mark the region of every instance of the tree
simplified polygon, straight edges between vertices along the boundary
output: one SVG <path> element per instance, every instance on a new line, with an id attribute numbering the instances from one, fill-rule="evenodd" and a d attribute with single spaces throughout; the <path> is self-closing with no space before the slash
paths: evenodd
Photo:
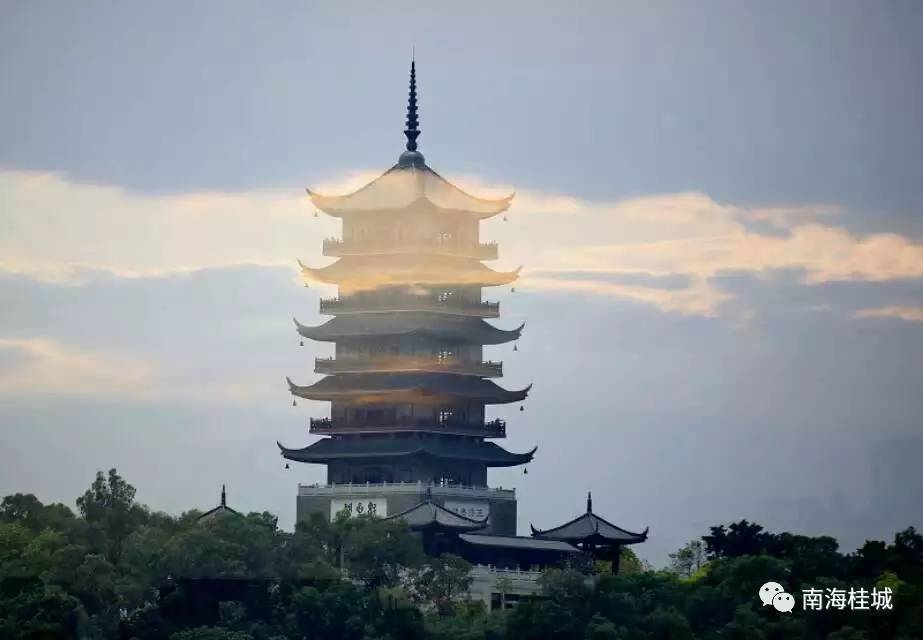
<path id="1" fill-rule="evenodd" d="M 18 493 L 4 497 L 0 505 L 0 522 L 20 524 L 28 528 L 34 529 L 38 521 L 43 505 L 35 495 Z"/>
<path id="2" fill-rule="evenodd" d="M 704 542 L 698 538 L 689 542 L 674 553 L 669 554 L 670 560 L 669 570 L 683 577 L 689 578 L 704 565 L 706 552 Z"/>
<path id="3" fill-rule="evenodd" d="M 109 561 L 113 564 L 118 564 L 121 558 L 124 542 L 133 530 L 143 523 L 147 515 L 146 511 L 134 502 L 136 490 L 119 475 L 114 467 L 108 473 L 108 477 L 99 471 L 92 485 L 76 502 L 81 515 L 105 540 L 104 550 Z"/>
<path id="4" fill-rule="evenodd" d="M 413 536 L 405 523 L 401 521 L 389 521 L 367 516 L 357 518 L 339 519 L 333 525 L 335 536 L 340 542 L 340 548 L 345 568 L 351 578 L 359 580 L 372 587 L 394 587 L 400 582 L 402 570 L 420 567 L 424 557 L 421 542 Z"/>
<path id="5" fill-rule="evenodd" d="M 189 629 L 173 633 L 169 636 L 169 640 L 253 640 L 253 635 L 242 631 L 235 631 L 218 627 L 197 627 L 199 628 Z"/>
<path id="6" fill-rule="evenodd" d="M 446 616 L 453 612 L 456 599 L 467 592 L 472 581 L 470 574 L 471 564 L 456 555 L 445 554 L 431 560 L 412 574 L 411 587 L 415 596 L 418 601 L 432 604 L 440 615 Z"/>
<path id="7" fill-rule="evenodd" d="M 726 526 L 722 525 L 710 528 L 711 533 L 702 538 L 706 545 L 707 554 L 710 558 L 727 557 L 733 557 L 745 555 L 758 555 L 765 552 L 767 547 L 768 536 L 760 525 L 743 520 Z"/>
<path id="8" fill-rule="evenodd" d="M 587 640 L 618 640 L 622 637 L 614 623 L 597 613 L 590 620 L 587 627 L 585 636 Z"/>
<path id="9" fill-rule="evenodd" d="M 38 500 L 34 494 L 16 494 L 5 496 L 0 504 L 0 523 L 16 523 L 36 532 L 48 528 L 62 530 L 72 525 L 74 518 L 73 512 L 67 506 L 57 503 L 46 506 Z"/>

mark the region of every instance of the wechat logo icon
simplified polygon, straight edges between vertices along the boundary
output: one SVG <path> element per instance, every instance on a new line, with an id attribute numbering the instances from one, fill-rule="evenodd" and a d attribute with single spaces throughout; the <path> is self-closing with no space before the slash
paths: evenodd
<path id="1" fill-rule="evenodd" d="M 794 608 L 795 600 L 791 594 L 786 593 L 783 587 L 778 582 L 766 582 L 760 589 L 758 595 L 764 606 L 773 606 L 777 611 L 785 613 L 791 612 Z"/>

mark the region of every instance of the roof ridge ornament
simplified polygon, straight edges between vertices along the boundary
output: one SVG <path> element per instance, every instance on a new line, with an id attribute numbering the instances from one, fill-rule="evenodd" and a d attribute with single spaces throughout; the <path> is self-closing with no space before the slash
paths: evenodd
<path id="1" fill-rule="evenodd" d="M 420 134 L 417 101 L 415 64 L 415 52 L 411 60 L 408 102 L 407 109 L 405 135 L 407 139 L 406 146 L 406 151 L 401 154 L 398 165 L 403 168 L 421 168 L 425 165 L 423 155 L 418 151 L 417 139 Z"/>

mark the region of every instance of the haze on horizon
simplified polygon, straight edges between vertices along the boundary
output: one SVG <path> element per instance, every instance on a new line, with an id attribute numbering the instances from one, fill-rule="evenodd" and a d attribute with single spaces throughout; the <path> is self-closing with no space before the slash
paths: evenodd
<path id="1" fill-rule="evenodd" d="M 400 154 L 410 47 L 416 47 L 421 123 L 420 149 L 434 170 L 479 196 L 517 192 L 510 216 L 482 224 L 482 239 L 499 242 L 498 271 L 525 265 L 514 294 L 505 286 L 484 293 L 501 304 L 500 328 L 527 323 L 519 344 L 490 348 L 487 358 L 504 361 L 504 388 L 534 386 L 522 413 L 516 405 L 492 408 L 491 416 L 508 420 L 509 450 L 539 448 L 526 476 L 518 469 L 490 471 L 490 484 L 518 489 L 520 534 L 576 516 L 592 489 L 595 511 L 632 530 L 650 526 L 650 541 L 633 549 L 656 564 L 709 526 L 747 517 L 772 530 L 835 536 L 845 549 L 923 522 L 923 417 L 923 133 L 923 8 L 912 2 L 653 3 L 467 4 L 456 12 L 447 6 L 273 3 L 268 9 L 244 3 L 126 6 L 97 2 L 66 5 L 8 2 L 0 8 L 0 459 L 0 495 L 23 491 L 71 505 L 99 469 L 118 468 L 149 507 L 172 512 L 213 507 L 224 482 L 235 509 L 274 511 L 287 528 L 293 524 L 297 483 L 323 482 L 324 468 L 296 464 L 286 471 L 275 444 L 306 445 L 308 416 L 324 417 L 330 407 L 305 401 L 293 408 L 284 377 L 312 383 L 313 356 L 328 356 L 329 346 L 299 341 L 290 319 L 319 324 L 318 300 L 333 290 L 300 284 L 296 259 L 320 267 L 322 238 L 340 235 L 336 220 L 314 216 L 303 187 L 334 194 L 354 189 L 391 166 Z"/>

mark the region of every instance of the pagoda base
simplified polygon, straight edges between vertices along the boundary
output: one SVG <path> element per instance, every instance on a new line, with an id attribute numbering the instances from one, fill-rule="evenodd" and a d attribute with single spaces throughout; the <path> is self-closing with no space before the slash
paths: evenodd
<path id="1" fill-rule="evenodd" d="M 433 502 L 462 515 L 474 519 L 488 518 L 488 524 L 483 533 L 512 536 L 516 535 L 517 517 L 517 504 L 514 489 L 433 485 L 418 482 L 414 483 L 382 483 L 315 485 L 299 485 L 296 507 L 298 521 L 308 520 L 312 514 L 318 513 L 329 519 L 344 511 L 353 516 L 371 513 L 381 517 L 392 516 L 412 508 L 425 500 L 429 491 Z"/>

